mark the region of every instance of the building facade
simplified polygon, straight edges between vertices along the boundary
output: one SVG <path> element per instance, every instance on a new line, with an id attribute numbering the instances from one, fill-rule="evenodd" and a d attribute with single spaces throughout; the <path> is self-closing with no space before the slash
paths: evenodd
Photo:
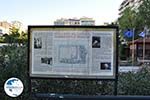
<path id="1" fill-rule="evenodd" d="M 78 19 L 70 19 L 66 20 L 68 21 L 67 25 L 80 25 L 80 20 Z"/>
<path id="2" fill-rule="evenodd" d="M 138 10 L 138 7 L 142 4 L 143 0 L 124 0 L 121 4 L 119 8 L 119 15 L 122 15 L 123 12 L 126 8 L 131 7 L 131 9 L 132 9 L 136 11 Z"/>
<path id="3" fill-rule="evenodd" d="M 54 25 L 65 25 L 65 24 L 67 21 L 67 19 L 62 18 L 60 19 L 56 19 L 58 20 L 54 21 Z"/>
<path id="4" fill-rule="evenodd" d="M 5 34 L 9 34 L 10 30 L 12 26 L 11 23 L 6 22 L 8 21 L 3 21 L 1 22 L 0 23 L 0 33 L 1 35 Z"/>
<path id="5" fill-rule="evenodd" d="M 87 25 L 88 27 L 88 25 L 92 26 L 95 25 L 95 20 L 92 19 L 94 18 L 82 17 L 84 18 L 80 18 L 80 25 Z"/>
<path id="6" fill-rule="evenodd" d="M 6 21 L 1 21 L 0 24 L 0 35 L 2 36 L 4 34 L 9 34 L 12 27 L 14 27 L 20 30 L 19 31 L 19 32 L 23 32 L 21 31 L 25 32 L 25 29 L 22 23 L 18 21 L 13 21 L 10 23 Z"/>
<path id="7" fill-rule="evenodd" d="M 54 21 L 54 25 L 89 25 L 87 26 L 91 25 L 93 25 L 91 26 L 95 25 L 95 20 L 91 19 L 93 18 L 84 17 L 79 19 L 75 18 L 65 19 L 66 18 L 56 19 L 58 20 Z"/>
<path id="8" fill-rule="evenodd" d="M 146 61 L 149 62 L 150 62 L 150 37 L 146 37 L 144 41 L 143 38 L 142 38 L 135 40 L 134 41 L 129 43 L 129 55 L 134 55 L 134 58 L 139 62 L 143 62 L 144 59 L 146 63 Z"/>

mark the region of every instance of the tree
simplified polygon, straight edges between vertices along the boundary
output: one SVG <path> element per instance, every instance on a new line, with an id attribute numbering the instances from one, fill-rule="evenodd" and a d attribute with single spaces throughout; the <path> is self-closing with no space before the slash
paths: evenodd
<path id="1" fill-rule="evenodd" d="M 136 17 L 137 13 L 129 7 L 125 9 L 121 17 L 119 19 L 118 17 L 118 22 L 120 30 L 120 36 L 123 37 L 124 37 L 124 34 L 123 34 L 125 30 L 130 29 L 131 29 L 135 28 L 136 30 L 137 24 L 136 26 L 137 16 Z M 126 38 L 126 40 L 132 40 L 127 38 Z"/>
<path id="2" fill-rule="evenodd" d="M 22 31 L 20 34 L 20 35 L 18 39 L 19 44 L 26 44 L 28 39 L 28 37 L 27 33 Z"/>
<path id="3" fill-rule="evenodd" d="M 130 7 L 129 7 L 125 9 L 121 17 L 118 19 L 119 25 L 121 29 L 134 28 L 135 24 L 135 21 L 136 13 L 133 9 L 132 11 Z"/>
<path id="4" fill-rule="evenodd" d="M 19 35 L 20 37 L 19 29 L 18 29 L 14 27 L 12 27 L 10 31 L 9 37 L 10 36 L 12 38 L 12 42 L 15 43 L 19 42 L 18 41 Z"/>
<path id="5" fill-rule="evenodd" d="M 18 41 L 18 39 L 20 35 L 19 31 L 20 30 L 14 27 L 13 26 L 10 30 L 10 33 L 9 34 L 5 34 L 3 35 L 4 39 L 4 42 L 7 43 L 11 44 L 19 42 Z"/>
<path id="6" fill-rule="evenodd" d="M 28 33 L 21 31 L 23 32 L 18 31 L 20 30 L 14 27 L 13 26 L 10 30 L 10 33 L 8 34 L 4 34 L 1 40 L 3 40 L 1 41 L 6 43 L 13 44 L 20 44 L 18 45 L 22 44 L 26 44 L 27 42 L 27 37 L 28 39 L 27 34 Z"/>
<path id="7" fill-rule="evenodd" d="M 149 21 L 150 17 L 150 0 L 143 0 L 143 2 L 140 6 L 138 10 L 139 10 L 138 14 L 140 21 L 140 23 L 144 25 L 144 26 L 147 25 L 150 29 L 150 19 Z"/>

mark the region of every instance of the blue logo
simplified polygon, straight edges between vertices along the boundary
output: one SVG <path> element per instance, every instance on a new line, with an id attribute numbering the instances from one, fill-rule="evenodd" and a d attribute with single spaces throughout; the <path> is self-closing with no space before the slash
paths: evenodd
<path id="1" fill-rule="evenodd" d="M 23 91 L 23 83 L 21 82 L 22 81 L 17 78 L 10 78 L 5 82 L 4 87 L 4 89 L 7 95 L 11 97 L 18 97 Z"/>

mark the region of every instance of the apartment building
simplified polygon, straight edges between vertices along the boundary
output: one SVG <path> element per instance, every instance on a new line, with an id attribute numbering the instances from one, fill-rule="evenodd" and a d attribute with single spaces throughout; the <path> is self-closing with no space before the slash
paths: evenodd
<path id="1" fill-rule="evenodd" d="M 19 32 L 25 31 L 25 29 L 22 23 L 18 21 L 13 21 L 10 23 L 6 21 L 0 21 L 0 35 L 7 34 L 11 33 L 10 32 L 10 29 L 13 27 L 17 28 L 18 30 L 19 28 Z"/>
<path id="2" fill-rule="evenodd" d="M 54 20 L 54 25 L 93 25 L 91 26 L 95 25 L 95 20 L 93 18 L 83 17 L 79 19 L 75 18 L 71 18 L 67 19 L 64 18 L 58 19 L 55 21 Z"/>
<path id="3" fill-rule="evenodd" d="M 80 25 L 87 25 L 88 26 L 89 25 L 94 26 L 95 24 L 95 20 L 93 18 L 83 17 L 84 18 L 80 18 Z"/>
<path id="4" fill-rule="evenodd" d="M 11 24 L 6 21 L 2 21 L 1 23 L 0 21 L 0 32 L 1 36 L 3 34 L 9 34 L 10 28 L 13 26 Z"/>
<path id="5" fill-rule="evenodd" d="M 126 8 L 131 7 L 131 9 L 136 10 L 134 11 L 138 11 L 138 7 L 142 4 L 143 0 L 124 0 L 121 4 L 119 8 L 119 15 L 122 15 L 123 12 Z"/>

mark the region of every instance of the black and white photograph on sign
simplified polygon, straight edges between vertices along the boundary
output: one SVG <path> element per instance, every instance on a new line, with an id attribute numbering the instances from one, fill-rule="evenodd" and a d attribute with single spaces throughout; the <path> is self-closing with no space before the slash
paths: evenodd
<path id="1" fill-rule="evenodd" d="M 41 49 L 42 47 L 42 39 L 40 38 L 34 38 L 34 48 L 37 49 Z"/>
<path id="2" fill-rule="evenodd" d="M 46 58 L 41 58 L 41 63 L 43 64 L 52 65 L 52 58 L 44 57 Z"/>
<path id="3" fill-rule="evenodd" d="M 100 37 L 98 36 L 93 36 L 92 39 L 92 48 L 100 48 Z"/>
<path id="4" fill-rule="evenodd" d="M 109 62 L 102 62 L 104 63 L 100 63 L 100 70 L 111 70 L 111 63 Z"/>

